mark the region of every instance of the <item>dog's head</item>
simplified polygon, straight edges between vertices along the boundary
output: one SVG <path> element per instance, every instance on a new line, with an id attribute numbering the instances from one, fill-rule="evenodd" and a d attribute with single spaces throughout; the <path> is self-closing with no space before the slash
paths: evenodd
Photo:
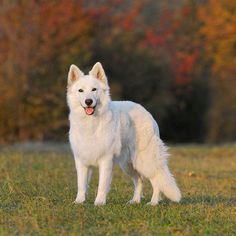
<path id="1" fill-rule="evenodd" d="M 82 116 L 92 116 L 104 112 L 107 107 L 110 100 L 109 93 L 109 88 L 106 75 L 102 66 L 101 63 L 97 62 L 89 73 L 88 75 L 84 75 L 84 74 L 77 66 L 73 65 L 70 66 L 68 77 L 67 95 L 67 99 L 69 107 L 70 107 L 71 111 L 74 111 L 78 113 Z"/>

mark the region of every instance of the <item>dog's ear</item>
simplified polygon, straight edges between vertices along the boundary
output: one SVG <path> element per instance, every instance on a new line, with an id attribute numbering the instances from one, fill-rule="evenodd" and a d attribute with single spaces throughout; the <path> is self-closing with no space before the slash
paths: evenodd
<path id="1" fill-rule="evenodd" d="M 68 85 L 70 85 L 84 75 L 84 74 L 77 66 L 72 64 L 70 67 L 68 75 Z"/>
<path id="2" fill-rule="evenodd" d="M 89 75 L 91 75 L 100 81 L 105 84 L 107 84 L 107 78 L 104 70 L 101 63 L 99 62 L 97 62 L 93 67 L 91 71 L 90 70 Z"/>

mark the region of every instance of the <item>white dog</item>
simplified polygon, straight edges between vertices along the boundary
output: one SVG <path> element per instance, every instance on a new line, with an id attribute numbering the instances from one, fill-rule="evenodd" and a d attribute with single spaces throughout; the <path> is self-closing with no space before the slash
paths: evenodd
<path id="1" fill-rule="evenodd" d="M 167 197 L 173 201 L 180 202 L 181 195 L 173 177 L 170 172 L 167 165 L 167 149 L 159 137 L 159 129 L 157 124 L 149 112 L 144 109 L 141 105 L 128 101 L 111 101 L 109 94 L 109 88 L 106 75 L 101 64 L 97 62 L 87 76 L 75 65 L 71 65 L 68 76 L 67 100 L 70 110 L 69 118 L 70 124 L 69 138 L 75 161 L 77 171 L 78 187 L 78 191 L 75 203 L 83 203 L 85 200 L 87 187 L 91 173 L 91 167 L 95 166 L 99 166 L 99 184 L 96 199 L 94 205 L 102 205 L 106 203 L 106 197 L 111 183 L 113 163 L 118 163 L 123 171 L 127 174 L 132 177 L 135 187 L 133 199 L 128 203 L 139 203 L 142 195 L 142 181 L 143 177 L 149 179 L 153 188 L 153 193 L 150 204 L 155 205 L 160 201 L 160 192 L 163 192 Z"/>

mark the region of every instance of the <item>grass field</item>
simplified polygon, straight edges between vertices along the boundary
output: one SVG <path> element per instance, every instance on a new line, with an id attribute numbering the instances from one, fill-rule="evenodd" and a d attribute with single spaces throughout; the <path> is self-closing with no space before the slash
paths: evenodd
<path id="1" fill-rule="evenodd" d="M 70 153 L 66 151 L 55 152 L 51 150 L 34 152 L 30 151 L 5 150 L 0 153 L 0 235 L 236 235 L 236 145 L 227 145 L 219 147 L 213 146 L 177 146 L 170 149 L 172 156 L 169 162 L 170 167 L 176 178 L 183 195 L 183 198 L 179 204 L 173 203 L 165 199 L 158 206 L 154 207 L 145 205 L 151 198 L 151 188 L 148 182 L 145 182 L 145 196 L 140 205 L 125 205 L 132 196 L 133 187 L 131 180 L 124 175 L 117 167 L 114 171 L 112 186 L 106 206 L 94 207 L 93 202 L 95 198 L 97 183 L 97 171 L 93 177 L 87 201 L 84 205 L 73 205 L 76 194 L 76 174 L 73 160 Z"/>

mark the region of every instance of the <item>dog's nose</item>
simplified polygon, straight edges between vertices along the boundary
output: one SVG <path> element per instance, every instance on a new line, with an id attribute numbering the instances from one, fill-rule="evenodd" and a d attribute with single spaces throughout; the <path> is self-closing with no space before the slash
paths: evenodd
<path id="1" fill-rule="evenodd" d="M 93 103 L 93 100 L 91 99 L 86 99 L 85 102 L 86 105 L 89 106 Z"/>

